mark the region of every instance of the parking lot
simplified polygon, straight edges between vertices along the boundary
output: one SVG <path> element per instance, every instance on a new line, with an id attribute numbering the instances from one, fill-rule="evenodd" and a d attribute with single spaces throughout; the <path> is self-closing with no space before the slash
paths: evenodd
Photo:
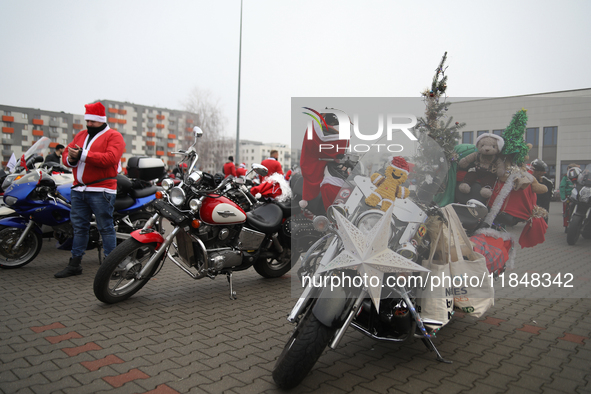
<path id="1" fill-rule="evenodd" d="M 4 393 L 267 393 L 278 392 L 270 373 L 293 327 L 285 318 L 296 300 L 291 297 L 289 275 L 273 280 L 265 280 L 252 270 L 234 273 L 234 287 L 239 299 L 230 301 L 226 278 L 193 280 L 169 262 L 141 291 L 127 301 L 114 305 L 101 304 L 93 295 L 92 284 L 98 264 L 96 251 L 89 251 L 83 261 L 84 273 L 80 276 L 57 280 L 52 276 L 68 262 L 69 252 L 55 250 L 53 240 L 47 240 L 36 260 L 23 268 L 0 271 L 0 391 Z M 576 279 L 573 291 L 562 293 L 556 288 L 532 294 L 516 287 L 507 292 L 484 317 L 477 319 L 456 313 L 451 322 L 440 331 L 434 341 L 443 356 L 454 364 L 440 364 L 419 340 L 399 344 L 378 342 L 350 329 L 337 350 L 326 351 L 311 373 L 293 393 L 319 392 L 328 393 L 459 393 L 463 392 L 566 393 L 591 392 L 591 298 L 582 298 L 588 293 L 591 282 L 591 240 L 580 239 L 576 246 L 567 246 L 563 228 L 560 203 L 552 203 L 549 227 L 544 244 L 517 251 L 515 273 L 572 272 Z M 523 224 L 511 230 L 518 236 Z"/>

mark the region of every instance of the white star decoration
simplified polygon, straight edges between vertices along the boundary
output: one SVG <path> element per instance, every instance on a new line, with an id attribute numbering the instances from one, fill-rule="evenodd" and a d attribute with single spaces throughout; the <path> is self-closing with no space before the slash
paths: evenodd
<path id="1" fill-rule="evenodd" d="M 379 278 L 379 285 L 371 286 L 369 279 L 367 280 L 369 293 L 378 312 L 383 284 L 383 276 L 385 272 L 410 272 L 421 271 L 428 272 L 431 271 L 387 248 L 391 233 L 390 226 L 394 204 L 389 209 L 367 235 L 363 233 L 341 214 L 336 211 L 336 219 L 338 226 L 338 233 L 343 243 L 344 249 L 335 259 L 320 268 L 317 272 L 321 273 L 335 269 L 350 268 L 356 268 L 363 278 L 364 273 L 369 278 L 373 276 Z"/>

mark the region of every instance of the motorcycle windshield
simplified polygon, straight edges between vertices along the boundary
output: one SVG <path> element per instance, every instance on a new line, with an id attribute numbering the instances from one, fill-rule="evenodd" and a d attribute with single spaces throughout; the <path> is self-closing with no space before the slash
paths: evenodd
<path id="1" fill-rule="evenodd" d="M 448 165 L 443 148 L 429 136 L 421 134 L 416 141 L 411 140 L 403 132 L 394 133 L 389 140 L 386 136 L 371 145 L 372 150 L 357 156 L 347 154 L 343 160 L 357 161 L 353 168 L 348 170 L 348 176 L 334 199 L 334 204 L 345 209 L 346 215 L 350 217 L 356 212 L 372 209 L 379 209 L 386 211 L 389 204 L 393 203 L 398 199 L 409 199 L 419 205 L 430 206 L 437 194 L 444 192 L 448 171 Z M 393 140 L 398 143 L 392 145 Z"/>
<path id="2" fill-rule="evenodd" d="M 591 164 L 588 164 L 579 175 L 577 181 L 578 184 L 582 186 L 591 186 Z"/>
<path id="3" fill-rule="evenodd" d="M 12 183 L 15 185 L 33 183 L 37 184 L 42 179 L 46 180 L 48 179 L 52 179 L 53 181 L 53 177 L 47 173 L 43 171 L 39 170 L 33 170 L 35 171 L 31 171 L 25 175 L 17 179 Z"/>
<path id="4" fill-rule="evenodd" d="M 38 154 L 41 155 L 45 153 L 49 146 L 51 141 L 48 137 L 42 137 L 25 152 L 24 157 L 25 155 L 25 160 L 29 160 L 34 154 Z"/>

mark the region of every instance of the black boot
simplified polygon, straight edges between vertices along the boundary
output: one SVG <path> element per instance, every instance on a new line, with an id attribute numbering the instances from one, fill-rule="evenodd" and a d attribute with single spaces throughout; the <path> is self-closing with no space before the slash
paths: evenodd
<path id="1" fill-rule="evenodd" d="M 82 269 L 81 264 L 82 256 L 77 256 L 79 257 L 74 257 L 70 258 L 69 263 L 66 268 L 59 272 L 53 275 L 57 278 L 63 278 L 76 275 L 80 275 L 82 273 Z"/>

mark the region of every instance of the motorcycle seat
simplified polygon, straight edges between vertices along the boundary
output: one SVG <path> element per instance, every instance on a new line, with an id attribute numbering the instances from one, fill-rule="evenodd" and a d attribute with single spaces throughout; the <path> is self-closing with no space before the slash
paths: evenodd
<path id="1" fill-rule="evenodd" d="M 283 213 L 284 218 L 285 217 L 287 217 L 291 216 L 291 211 L 292 209 L 291 204 L 292 206 L 291 199 L 289 199 L 287 200 L 282 202 L 276 201 L 273 202 L 280 207 Z"/>
<path id="2" fill-rule="evenodd" d="M 126 176 L 122 174 L 118 174 L 116 177 L 117 179 L 117 194 L 120 195 L 125 195 L 129 193 L 132 188 L 132 183 L 130 179 Z"/>
<path id="3" fill-rule="evenodd" d="M 159 189 L 157 187 L 152 185 L 148 187 L 140 189 L 133 189 L 129 192 L 130 196 L 136 199 L 149 196 L 156 193 Z"/>
<path id="4" fill-rule="evenodd" d="M 277 232 L 280 228 L 283 217 L 283 212 L 280 207 L 274 204 L 267 204 L 257 208 L 252 211 L 247 213 L 247 224 L 251 226 L 256 230 L 260 231 L 267 234 Z"/>
<path id="5" fill-rule="evenodd" d="M 130 207 L 135 203 L 135 199 L 128 195 L 120 196 L 119 194 L 116 198 L 114 206 L 114 210 L 117 211 L 125 209 Z"/>

